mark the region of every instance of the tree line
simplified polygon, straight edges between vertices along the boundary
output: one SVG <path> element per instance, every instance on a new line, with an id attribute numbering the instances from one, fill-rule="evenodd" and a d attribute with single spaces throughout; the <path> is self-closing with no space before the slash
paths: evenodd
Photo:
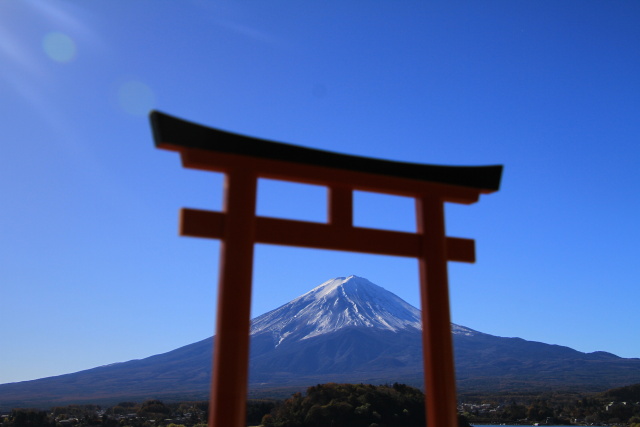
<path id="1" fill-rule="evenodd" d="M 425 423 L 424 396 L 422 392 L 415 388 L 400 384 L 378 386 L 359 384 L 341 384 L 329 383 L 308 388 L 305 396 L 298 392 L 276 407 L 271 413 L 264 416 L 261 423 L 266 427 L 339 427 L 343 426 L 362 427 L 423 427 Z"/>
<path id="2" fill-rule="evenodd" d="M 521 395 L 513 394 L 483 394 L 464 397 L 464 403 L 459 406 L 460 412 L 468 418 L 471 423 L 484 424 L 531 424 L 536 423 L 554 425 L 620 425 L 635 427 L 640 427 L 640 384 L 608 390 L 601 393 L 581 394 L 569 392 L 553 392 L 538 394 Z"/>
<path id="3" fill-rule="evenodd" d="M 425 427 L 424 394 L 418 389 L 402 384 L 385 385 L 345 384 L 328 383 L 309 387 L 305 393 L 296 393 L 284 400 L 270 399 L 250 399 L 247 403 L 247 422 L 249 426 L 280 427 Z M 459 406 L 459 426 L 465 427 L 471 424 L 503 424 L 602 425 L 640 427 L 640 384 L 583 396 L 575 393 L 551 393 L 532 395 L 499 394 L 465 395 Z M 0 416 L 0 427 L 176 427 L 206 427 L 208 418 L 208 401 L 165 403 L 159 400 L 148 400 L 143 402 L 121 402 L 111 407 L 103 408 L 97 405 L 74 405 L 54 407 L 47 411 L 35 409 L 15 409 Z"/>

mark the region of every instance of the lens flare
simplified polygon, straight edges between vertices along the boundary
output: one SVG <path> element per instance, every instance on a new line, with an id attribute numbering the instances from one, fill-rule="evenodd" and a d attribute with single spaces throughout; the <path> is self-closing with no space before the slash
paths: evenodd
<path id="1" fill-rule="evenodd" d="M 58 32 L 50 32 L 44 36 L 42 44 L 44 51 L 48 57 L 57 62 L 65 63 L 74 59 L 76 55 L 76 44 L 70 37 L 65 34 Z"/>
<path id="2" fill-rule="evenodd" d="M 141 115 L 147 115 L 150 110 L 154 108 L 156 102 L 156 98 L 154 93 L 150 87 L 143 83 L 138 81 L 129 81 L 124 83 L 119 87 L 117 95 L 120 107 L 127 113 L 138 116 Z"/>

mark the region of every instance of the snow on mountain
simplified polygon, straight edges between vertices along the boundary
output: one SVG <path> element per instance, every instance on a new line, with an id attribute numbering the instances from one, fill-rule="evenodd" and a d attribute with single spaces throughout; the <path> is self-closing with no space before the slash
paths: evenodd
<path id="1" fill-rule="evenodd" d="M 269 332 L 276 346 L 280 345 L 283 341 L 292 339 L 301 340 L 336 331 L 342 328 L 354 326 L 380 329 L 394 332 L 410 328 L 421 330 L 420 311 L 392 293 L 363 278 L 352 275 L 346 278 L 342 277 L 329 280 L 301 296 L 278 308 L 255 318 L 252 323 L 251 336 Z M 472 334 L 476 331 L 453 324 L 454 333 Z"/>
<path id="2" fill-rule="evenodd" d="M 451 324 L 451 331 L 453 335 L 458 335 L 473 336 L 481 333 L 479 332 L 474 330 L 463 326 L 452 323 Z"/>

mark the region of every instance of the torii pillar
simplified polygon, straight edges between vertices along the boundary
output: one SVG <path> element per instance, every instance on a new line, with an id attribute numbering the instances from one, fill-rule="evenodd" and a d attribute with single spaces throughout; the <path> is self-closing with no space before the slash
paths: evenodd
<path id="1" fill-rule="evenodd" d="M 419 259 L 427 421 L 430 427 L 457 427 L 455 376 L 449 305 L 447 261 L 475 262 L 474 240 L 445 236 L 444 202 L 468 204 L 478 201 L 480 194 L 498 191 L 503 166 L 454 167 L 395 162 L 340 154 L 248 137 L 198 125 L 158 112 L 152 112 L 150 116 L 156 147 L 179 152 L 184 167 L 225 173 L 224 207 L 222 212 L 181 209 L 180 234 L 186 236 L 213 238 L 222 240 L 214 357 L 210 401 L 209 427 L 246 427 L 251 293 L 254 243 L 262 243 L 411 257 Z M 327 186 L 328 190 L 328 223 L 318 223 L 261 217 L 256 216 L 256 198 L 258 177 Z M 353 227 L 353 190 L 367 191 L 412 197 L 416 200 L 417 233 L 411 233 Z"/>

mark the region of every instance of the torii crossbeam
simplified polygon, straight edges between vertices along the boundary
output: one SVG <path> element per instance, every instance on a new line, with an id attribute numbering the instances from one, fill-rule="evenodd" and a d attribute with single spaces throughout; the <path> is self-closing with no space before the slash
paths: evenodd
<path id="1" fill-rule="evenodd" d="M 209 427 L 245 427 L 248 374 L 253 252 L 255 243 L 264 243 L 411 257 L 419 259 L 427 420 L 431 427 L 457 427 L 455 380 L 449 306 L 447 261 L 475 262 L 474 240 L 445 237 L 444 202 L 468 204 L 478 201 L 480 194 L 498 191 L 503 166 L 454 167 L 395 162 L 334 153 L 248 137 L 198 125 L 158 112 L 152 112 L 150 116 L 156 147 L 179 152 L 184 167 L 225 173 L 224 207 L 222 212 L 181 209 L 180 235 L 222 240 L 214 357 L 210 402 Z M 256 216 L 257 178 L 266 178 L 326 186 L 328 190 L 328 223 L 317 223 L 261 217 Z M 367 191 L 412 197 L 416 200 L 417 233 L 412 233 L 353 227 L 353 194 L 354 190 Z"/>

